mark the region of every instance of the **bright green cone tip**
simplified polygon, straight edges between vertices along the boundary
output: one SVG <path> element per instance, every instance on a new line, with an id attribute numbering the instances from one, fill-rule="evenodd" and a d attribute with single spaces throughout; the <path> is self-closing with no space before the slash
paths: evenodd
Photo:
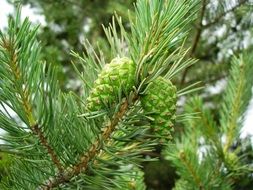
<path id="1" fill-rule="evenodd" d="M 113 105 L 117 99 L 119 92 L 122 93 L 128 93 L 132 90 L 134 85 L 135 85 L 135 79 L 134 75 L 135 75 L 136 66 L 132 60 L 126 57 L 122 57 L 124 58 L 116 58 L 111 61 L 111 63 L 105 65 L 105 66 L 101 72 L 98 76 L 98 79 L 95 81 L 94 86 L 88 98 L 87 99 L 87 106 L 88 110 L 93 111 L 99 111 L 105 108 L 107 107 L 105 106 Z"/>
<path id="2" fill-rule="evenodd" d="M 148 87 L 145 93 L 141 99 L 141 103 L 143 108 L 145 112 L 152 112 L 151 117 L 154 119 L 151 123 L 153 129 L 155 134 L 161 135 L 166 137 L 171 138 L 171 134 L 170 133 L 173 129 L 173 124 L 175 120 L 176 116 L 175 115 L 176 110 L 177 94 L 176 95 L 177 90 L 175 86 L 168 80 L 167 80 L 162 77 L 158 77 L 158 78 L 151 82 Z"/>

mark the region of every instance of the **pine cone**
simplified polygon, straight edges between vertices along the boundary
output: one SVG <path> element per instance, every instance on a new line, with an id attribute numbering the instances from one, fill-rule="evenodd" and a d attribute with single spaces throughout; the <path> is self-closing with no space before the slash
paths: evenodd
<path id="1" fill-rule="evenodd" d="M 95 82 L 94 86 L 88 98 L 87 99 L 87 106 L 88 110 L 93 111 L 98 111 L 105 108 L 107 106 L 113 105 L 117 99 L 118 98 L 119 90 L 123 90 L 119 93 L 127 94 L 131 91 L 135 83 L 135 79 L 134 75 L 135 75 L 136 66 L 133 61 L 126 57 L 122 57 L 124 58 L 116 58 L 111 61 L 111 63 L 105 65 L 105 66 L 102 71 L 98 76 L 98 78 Z"/>
<path id="2" fill-rule="evenodd" d="M 154 131 L 154 133 L 159 135 L 166 136 L 170 139 L 171 137 L 170 131 L 174 128 L 172 128 L 176 117 L 175 115 L 176 109 L 176 100 L 177 102 L 176 88 L 170 81 L 165 79 L 161 77 L 158 77 L 158 78 L 151 82 L 147 88 L 146 92 L 145 93 L 141 99 L 141 103 L 143 108 L 145 112 L 152 112 L 150 116 L 154 119 L 151 123 L 151 126 Z"/>

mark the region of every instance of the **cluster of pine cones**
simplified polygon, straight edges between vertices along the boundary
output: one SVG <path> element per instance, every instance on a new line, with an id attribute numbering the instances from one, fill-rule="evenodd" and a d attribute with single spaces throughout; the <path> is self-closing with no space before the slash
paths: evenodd
<path id="1" fill-rule="evenodd" d="M 118 98 L 120 93 L 126 95 L 130 93 L 135 88 L 132 88 L 136 85 L 135 78 L 136 68 L 136 64 L 130 59 L 126 57 L 121 58 L 116 58 L 111 61 L 111 63 L 105 65 L 94 84 L 94 86 L 87 100 L 87 109 L 90 111 L 98 111 L 115 104 L 115 100 Z M 150 115 L 153 119 L 151 123 L 152 130 L 159 135 L 169 135 L 172 128 L 175 118 L 177 95 L 177 90 L 175 86 L 168 80 L 160 76 L 148 84 L 147 89 L 144 94 L 139 95 L 139 99 L 141 103 L 143 109 L 146 113 L 150 113 Z"/>

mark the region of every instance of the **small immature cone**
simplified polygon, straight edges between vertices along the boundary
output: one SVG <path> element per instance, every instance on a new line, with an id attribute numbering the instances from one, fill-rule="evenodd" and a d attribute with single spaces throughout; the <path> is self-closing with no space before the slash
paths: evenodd
<path id="1" fill-rule="evenodd" d="M 177 94 L 177 90 L 175 86 L 168 80 L 167 80 L 162 77 L 158 77 L 153 81 L 149 84 L 145 93 L 141 98 L 141 103 L 143 108 L 145 112 L 153 112 L 150 116 L 154 119 L 151 123 L 151 126 L 154 131 L 155 134 L 161 135 L 166 137 L 171 138 L 171 134 L 169 133 L 174 129 L 172 128 L 176 117 L 175 114 L 176 110 Z"/>
<path id="2" fill-rule="evenodd" d="M 106 106 L 109 106 L 114 104 L 117 100 L 119 92 L 123 94 L 125 93 L 129 93 L 133 88 L 135 84 L 135 76 L 134 78 L 136 68 L 136 64 L 130 59 L 126 57 L 122 57 L 124 58 L 117 58 L 113 59 L 110 63 L 105 65 L 105 66 L 101 72 L 98 76 L 98 78 L 95 82 L 94 86 L 88 98 L 87 99 L 87 109 L 90 111 L 99 111 L 106 108 Z"/>

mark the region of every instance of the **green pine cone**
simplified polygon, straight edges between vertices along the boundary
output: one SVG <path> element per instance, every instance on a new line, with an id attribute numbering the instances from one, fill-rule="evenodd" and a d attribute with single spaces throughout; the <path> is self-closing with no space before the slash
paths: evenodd
<path id="1" fill-rule="evenodd" d="M 170 133 L 173 128 L 172 128 L 176 117 L 175 114 L 176 110 L 177 94 L 176 95 L 177 90 L 175 86 L 168 80 L 165 79 L 161 77 L 158 77 L 158 78 L 151 82 L 148 87 L 145 93 L 141 99 L 141 103 L 143 108 L 145 112 L 152 112 L 151 117 L 152 115 L 153 121 L 151 122 L 151 126 L 155 133 L 159 135 L 166 136 L 171 139 L 171 135 Z"/>
<path id="2" fill-rule="evenodd" d="M 105 108 L 106 106 L 113 105 L 117 99 L 120 89 L 121 91 L 120 93 L 126 94 L 129 93 L 132 89 L 135 83 L 135 79 L 134 75 L 135 75 L 136 66 L 133 61 L 126 57 L 122 57 L 124 58 L 116 58 L 111 61 L 111 63 L 105 65 L 105 66 L 101 72 L 98 76 L 98 78 L 95 82 L 94 86 L 88 98 L 87 99 L 87 109 L 91 111 L 98 111 Z"/>

